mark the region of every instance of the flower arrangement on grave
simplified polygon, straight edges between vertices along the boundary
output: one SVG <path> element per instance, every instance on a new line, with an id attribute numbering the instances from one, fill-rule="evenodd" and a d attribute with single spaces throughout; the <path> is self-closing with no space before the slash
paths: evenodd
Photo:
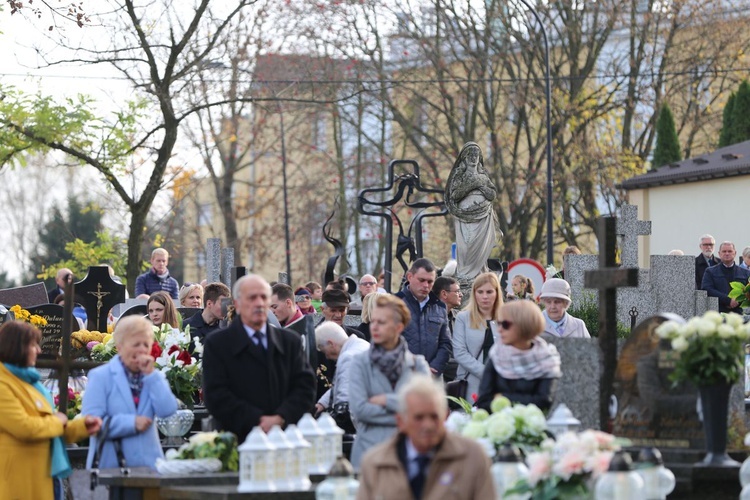
<path id="1" fill-rule="evenodd" d="M 238 471 L 239 460 L 237 442 L 236 436 L 229 432 L 199 432 L 190 437 L 188 442 L 184 444 L 177 449 L 171 449 L 166 452 L 166 460 L 184 460 L 195 459 L 216 458 L 220 460 L 222 464 L 222 471 L 226 472 L 230 471 L 234 472 Z"/>
<path id="2" fill-rule="evenodd" d="M 153 345 L 151 354 L 155 359 L 155 368 L 161 371 L 165 376 L 174 395 L 192 409 L 194 396 L 200 390 L 202 381 L 202 362 L 197 360 L 193 355 L 197 353 L 202 354 L 203 346 L 198 338 L 191 339 L 189 325 L 184 332 L 165 324 L 158 328 L 154 327 L 155 341 Z M 194 348 L 191 348 L 191 340 L 193 340 Z"/>
<path id="3" fill-rule="evenodd" d="M 82 402 L 84 391 L 75 391 L 71 388 L 68 388 L 68 402 L 66 414 L 69 420 L 76 418 L 81 412 Z M 60 397 L 57 393 L 54 397 L 54 403 L 55 407 L 59 410 L 59 401 Z"/>
<path id="4" fill-rule="evenodd" d="M 95 343 L 95 341 L 87 343 L 86 346 L 90 351 L 90 356 L 92 360 L 100 362 L 106 362 L 112 359 L 117 353 L 112 334 L 107 334 L 102 338 L 101 342 Z"/>
<path id="5" fill-rule="evenodd" d="M 74 332 L 71 335 L 71 345 L 73 348 L 80 349 L 86 348 L 90 352 L 96 344 L 100 343 L 103 341 L 106 334 L 96 331 L 90 331 L 86 329 L 82 329 Z"/>
<path id="6" fill-rule="evenodd" d="M 556 440 L 546 439 L 541 443 L 539 451 L 529 453 L 525 459 L 530 471 L 528 482 L 522 481 L 506 494 L 530 495 L 533 499 L 558 500 L 593 498 L 593 484 L 599 476 L 607 471 L 614 452 L 620 449 L 620 444 L 614 436 L 600 431 L 587 430 L 580 433 L 568 432 L 561 435 Z"/>
<path id="7" fill-rule="evenodd" d="M 13 313 L 16 320 L 29 323 L 36 327 L 47 326 L 47 320 L 43 317 L 38 315 L 32 314 L 27 310 L 16 304 L 9 309 Z"/>
<path id="8" fill-rule="evenodd" d="M 749 282 L 744 284 L 740 282 L 730 282 L 730 291 L 728 295 L 729 298 L 737 300 L 741 308 L 745 308 L 750 307 L 750 280 L 747 281 Z"/>
<path id="9" fill-rule="evenodd" d="M 744 373 L 744 345 L 750 337 L 750 324 L 743 324 L 743 317 L 735 313 L 721 314 L 715 311 L 709 311 L 700 317 L 694 317 L 683 324 L 671 320 L 663 323 L 656 329 L 656 333 L 660 338 L 670 341 L 672 349 L 678 353 L 674 370 L 670 377 L 674 382 L 689 381 L 698 386 L 723 383 L 730 384 L 736 383 Z"/>
<path id="10" fill-rule="evenodd" d="M 487 440 L 496 449 L 507 444 L 516 445 L 526 453 L 536 450 L 548 436 L 546 419 L 544 414 L 536 405 L 511 404 L 510 400 L 502 396 L 496 397 L 491 404 L 491 414 L 485 410 L 472 407 L 470 403 L 462 398 L 455 398 L 447 397 L 461 407 L 463 411 L 455 411 L 450 414 L 446 422 L 446 427 L 450 430 L 476 440 Z"/>

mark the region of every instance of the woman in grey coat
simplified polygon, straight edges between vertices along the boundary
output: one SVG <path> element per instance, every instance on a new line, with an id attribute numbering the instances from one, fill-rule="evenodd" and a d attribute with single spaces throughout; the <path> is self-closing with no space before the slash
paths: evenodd
<path id="1" fill-rule="evenodd" d="M 478 393 L 480 381 L 483 375 L 490 347 L 498 340 L 497 322 L 499 318 L 499 311 L 503 303 L 499 279 L 495 273 L 488 272 L 479 275 L 474 281 L 470 298 L 466 308 L 457 315 L 453 331 L 453 354 L 458 366 L 456 380 L 467 379 L 467 390 L 463 397 L 473 404 L 472 395 Z"/>
<path id="2" fill-rule="evenodd" d="M 358 471 L 363 454 L 375 445 L 384 442 L 396 433 L 397 391 L 414 373 L 430 374 L 430 368 L 423 356 L 410 354 L 406 341 L 400 335 L 410 320 L 410 312 L 401 299 L 391 295 L 384 295 L 376 299 L 375 307 L 370 316 L 371 347 L 368 351 L 358 354 L 352 359 L 350 368 L 349 391 L 350 412 L 357 431 L 351 455 L 351 462 Z"/>

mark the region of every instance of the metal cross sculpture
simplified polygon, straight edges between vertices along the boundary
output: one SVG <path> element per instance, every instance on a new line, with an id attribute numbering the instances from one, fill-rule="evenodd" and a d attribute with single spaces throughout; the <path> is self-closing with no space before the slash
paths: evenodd
<path id="1" fill-rule="evenodd" d="M 384 188 L 370 188 L 360 191 L 358 198 L 358 210 L 361 214 L 384 218 L 386 226 L 386 232 L 384 272 L 385 279 L 384 288 L 391 293 L 393 228 L 394 220 L 399 227 L 399 232 L 396 257 L 406 273 L 409 268 L 402 255 L 409 251 L 410 262 L 422 256 L 422 218 L 441 216 L 448 213 L 444 202 L 444 189 L 427 188 L 421 184 L 418 162 L 411 160 L 393 160 L 388 164 L 387 183 Z M 412 219 L 408 231 L 404 233 L 404 227 L 392 207 L 403 200 L 406 207 L 420 210 Z M 416 193 L 436 195 L 440 201 L 426 201 L 414 199 Z M 412 172 L 394 176 L 394 168 L 400 165 L 411 167 Z M 396 190 L 391 198 L 383 199 L 393 188 L 395 184 Z M 426 212 L 431 208 L 438 208 L 438 212 Z M 380 212 L 368 207 L 381 207 Z"/>

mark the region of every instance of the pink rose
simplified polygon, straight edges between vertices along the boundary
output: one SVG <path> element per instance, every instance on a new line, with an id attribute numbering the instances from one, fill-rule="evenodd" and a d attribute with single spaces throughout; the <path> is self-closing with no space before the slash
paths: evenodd
<path id="1" fill-rule="evenodd" d="M 566 480 L 570 479 L 571 476 L 575 474 L 579 474 L 583 472 L 586 460 L 584 455 L 576 450 L 566 452 L 557 463 L 553 467 L 555 473 Z"/>
<path id="2" fill-rule="evenodd" d="M 527 461 L 529 468 L 529 484 L 534 487 L 539 481 L 548 477 L 551 471 L 551 461 L 548 453 L 540 452 L 535 453 L 530 453 L 527 457 Z"/>

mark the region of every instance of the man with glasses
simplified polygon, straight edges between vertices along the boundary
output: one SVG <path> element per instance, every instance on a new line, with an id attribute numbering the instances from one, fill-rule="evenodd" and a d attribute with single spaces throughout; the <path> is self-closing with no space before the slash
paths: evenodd
<path id="1" fill-rule="evenodd" d="M 360 296 L 359 298 L 352 301 L 349 306 L 349 310 L 361 310 L 364 299 L 369 293 L 376 292 L 378 287 L 378 281 L 373 275 L 365 274 L 360 279 L 358 287 Z"/>
<path id="2" fill-rule="evenodd" d="M 709 234 L 704 234 L 700 239 L 699 247 L 702 252 L 695 258 L 695 271 L 696 289 L 701 289 L 704 274 L 707 268 L 716 265 L 720 262 L 713 254 L 715 246 L 715 238 Z"/>
<path id="3" fill-rule="evenodd" d="M 435 279 L 433 286 L 432 291 L 445 306 L 447 311 L 448 325 L 452 336 L 455 319 L 456 314 L 460 309 L 463 296 L 458 282 L 455 278 L 442 276 Z M 444 382 L 449 382 L 455 379 L 458 366 L 452 354 L 443 373 Z"/>
<path id="4" fill-rule="evenodd" d="M 742 309 L 736 299 L 729 298 L 728 295 L 731 289 L 731 282 L 738 282 L 746 285 L 750 279 L 750 271 L 741 267 L 735 263 L 736 251 L 734 243 L 730 241 L 725 241 L 720 245 L 719 250 L 720 265 L 712 266 L 705 271 L 701 287 L 702 290 L 706 290 L 709 297 L 717 297 L 719 304 L 719 312 L 723 313 L 734 312 L 742 315 Z"/>

